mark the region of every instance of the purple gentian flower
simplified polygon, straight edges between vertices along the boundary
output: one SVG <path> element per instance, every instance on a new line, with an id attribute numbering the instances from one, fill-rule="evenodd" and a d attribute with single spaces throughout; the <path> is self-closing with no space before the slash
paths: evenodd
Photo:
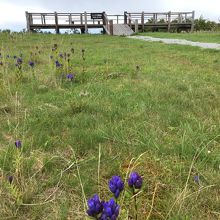
<path id="1" fill-rule="evenodd" d="M 3 64 L 2 60 L 1 62 L 0 60 L 0 66 L 4 65 Z"/>
<path id="2" fill-rule="evenodd" d="M 103 205 L 103 210 L 102 214 L 100 218 L 100 220 L 116 220 L 118 218 L 120 207 L 114 200 L 113 198 L 111 199 L 107 202 L 106 201 Z"/>
<path id="3" fill-rule="evenodd" d="M 143 181 L 141 176 L 136 172 L 132 172 L 130 175 L 129 179 L 128 180 L 128 184 L 130 187 L 134 187 L 136 189 L 140 189 L 142 186 Z"/>
<path id="4" fill-rule="evenodd" d="M 60 65 L 59 61 L 55 61 L 55 62 L 57 68 L 61 67 L 61 63 Z"/>
<path id="5" fill-rule="evenodd" d="M 101 202 L 97 194 L 96 194 L 91 198 L 89 199 L 87 203 L 88 205 L 88 207 L 87 214 L 92 217 L 97 217 L 97 215 L 101 213 L 103 209 L 103 202 Z"/>
<path id="6" fill-rule="evenodd" d="M 69 81 L 72 81 L 74 78 L 74 74 L 68 73 L 70 74 L 66 74 L 68 75 L 66 76 Z"/>
<path id="7" fill-rule="evenodd" d="M 109 183 L 109 187 L 110 191 L 114 194 L 115 198 L 118 198 L 120 194 L 120 192 L 124 189 L 124 185 L 123 181 L 122 181 L 120 176 L 114 176 L 110 179 Z"/>
<path id="8" fill-rule="evenodd" d="M 33 68 L 34 66 L 34 62 L 33 61 L 29 61 L 29 65 Z"/>
<path id="9" fill-rule="evenodd" d="M 15 143 L 16 148 L 21 148 L 21 141 L 20 140 L 16 140 Z"/>
<path id="10" fill-rule="evenodd" d="M 11 184 L 13 180 L 13 176 L 9 176 L 8 179 L 9 183 Z"/>
<path id="11" fill-rule="evenodd" d="M 20 65 L 21 65 L 23 61 L 22 62 L 22 58 L 18 58 L 17 60 L 17 64 Z"/>

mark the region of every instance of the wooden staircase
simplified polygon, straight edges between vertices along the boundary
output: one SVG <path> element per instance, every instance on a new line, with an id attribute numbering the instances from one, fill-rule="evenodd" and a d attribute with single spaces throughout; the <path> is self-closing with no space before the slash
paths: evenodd
<path id="1" fill-rule="evenodd" d="M 129 36 L 133 34 L 135 32 L 126 24 L 113 24 L 113 35 L 122 36 Z M 106 27 L 108 26 L 103 26 L 105 30 L 108 35 L 111 35 L 109 28 Z"/>
<path id="2" fill-rule="evenodd" d="M 134 33 L 134 31 L 126 24 L 113 24 L 113 35 L 124 36 L 128 36 Z"/>

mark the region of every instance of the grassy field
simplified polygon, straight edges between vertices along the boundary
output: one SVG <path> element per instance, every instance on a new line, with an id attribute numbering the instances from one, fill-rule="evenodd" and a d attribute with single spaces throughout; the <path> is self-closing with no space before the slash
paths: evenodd
<path id="1" fill-rule="evenodd" d="M 199 42 L 217 43 L 220 43 L 220 33 L 219 31 L 217 32 L 202 32 L 184 33 L 177 33 L 159 32 L 151 32 L 141 33 L 138 35 L 145 35 L 154 37 L 165 38 L 185 39 L 187 40 Z"/>
<path id="2" fill-rule="evenodd" d="M 138 219 L 167 219 L 171 220 L 202 219 L 220 219 L 220 193 L 220 51 L 184 46 L 145 42 L 119 37 L 101 36 L 22 34 L 7 35 L 1 34 L 0 42 L 0 123 L 0 219 L 46 219 L 60 219 L 67 220 L 86 219 L 86 200 L 96 193 L 103 199 L 107 200 L 112 197 L 108 187 L 108 182 L 112 175 L 120 175 L 124 180 L 132 169 L 143 176 L 143 186 L 137 197 Z M 135 219 L 133 200 L 127 191 L 119 198 L 120 210 L 120 219 Z M 183 34 L 185 39 L 198 39 L 210 42 L 220 42 L 216 35 L 199 34 L 191 35 Z M 21 140 L 22 146 L 17 149 L 14 144 L 15 140 Z M 70 81 L 65 76 L 70 73 L 74 73 L 74 80 Z M 22 64 L 16 65 L 18 57 L 22 58 Z M 55 61 L 61 63 L 62 67 L 56 67 Z M 29 65 L 29 61 L 34 61 L 34 68 Z M 8 181 L 9 176 L 13 176 L 12 182 Z"/>

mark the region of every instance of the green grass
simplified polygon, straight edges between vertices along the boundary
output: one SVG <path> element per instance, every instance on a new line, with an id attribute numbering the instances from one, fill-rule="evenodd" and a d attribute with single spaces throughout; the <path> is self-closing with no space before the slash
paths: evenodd
<path id="1" fill-rule="evenodd" d="M 184 33 L 177 33 L 159 32 L 151 32 L 141 33 L 138 35 L 145 35 L 154 37 L 165 38 L 183 39 L 189 40 L 192 41 L 201 42 L 216 43 L 220 43 L 220 33 L 219 31 L 217 32 L 202 32 Z"/>
<path id="2" fill-rule="evenodd" d="M 82 187 L 79 180 L 79 172 L 86 198 L 99 191 L 102 199 L 108 199 L 112 196 L 107 187 L 108 181 L 112 175 L 120 175 L 125 178 L 132 158 L 137 158 L 144 153 L 137 163 L 131 163 L 144 179 L 144 186 L 138 197 L 139 219 L 204 219 L 218 219 L 220 203 L 219 199 L 220 187 L 219 167 L 220 163 L 219 149 L 220 143 L 220 51 L 184 46 L 145 42 L 125 38 L 125 37 L 66 35 L 17 34 L 10 36 L 1 34 L 0 39 L 0 50 L 3 64 L 0 68 L 0 194 L 0 216 L 4 219 L 85 219 Z M 67 72 L 67 62 L 60 58 L 60 62 L 65 63 L 65 68 L 57 71 L 54 62 L 49 55 L 58 56 L 50 50 L 56 42 L 59 52 L 70 53 L 72 47 L 75 52 L 70 57 L 70 64 Z M 127 209 L 130 215 L 134 215 L 132 205 L 127 202 L 121 203 L 121 219 L 126 219 Z M 23 56 L 22 73 L 18 73 L 14 58 L 6 58 L 6 54 L 19 56 L 21 52 Z M 75 73 L 75 82 L 70 82 L 59 77 L 60 73 L 70 73 Z M 212 42 L 216 42 L 216 35 L 211 39 L 203 34 L 197 34 L 196 39 L 200 38 Z M 22 140 L 22 147 L 19 151 L 13 144 L 16 139 Z M 30 59 L 36 62 L 33 70 L 27 65 Z M 199 175 L 201 183 L 199 187 L 194 181 L 195 175 Z M 14 176 L 13 184 L 9 184 L 7 178 L 10 174 Z M 100 155 L 100 181 L 98 186 L 98 163 Z M 81 49 L 85 49 L 85 62 L 82 58 Z"/>

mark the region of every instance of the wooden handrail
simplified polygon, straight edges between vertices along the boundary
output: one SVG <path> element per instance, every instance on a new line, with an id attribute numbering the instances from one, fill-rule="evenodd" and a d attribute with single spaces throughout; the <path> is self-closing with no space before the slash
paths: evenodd
<path id="1" fill-rule="evenodd" d="M 135 33 L 138 33 L 138 19 L 132 19 L 131 15 L 129 13 L 127 16 L 129 22 L 128 23 L 131 29 L 132 27 L 132 22 L 135 26 Z"/>
<path id="2" fill-rule="evenodd" d="M 113 35 L 113 20 L 109 20 L 107 15 L 104 11 L 103 14 L 103 23 L 107 32 L 111 35 Z"/>

